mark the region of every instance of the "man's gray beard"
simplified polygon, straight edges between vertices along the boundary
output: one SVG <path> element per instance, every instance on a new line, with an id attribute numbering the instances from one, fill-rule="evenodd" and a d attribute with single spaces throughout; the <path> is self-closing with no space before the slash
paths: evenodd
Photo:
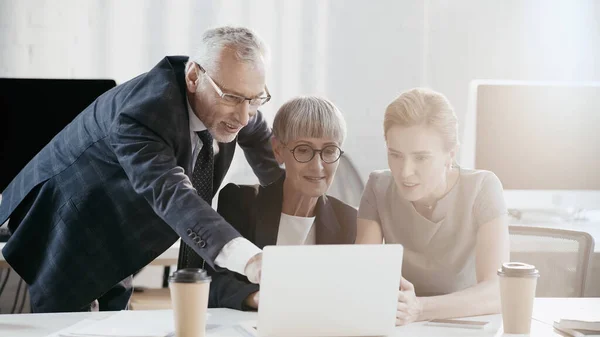
<path id="1" fill-rule="evenodd" d="M 218 131 L 217 127 L 211 127 L 213 128 L 209 128 L 209 131 L 212 136 L 217 142 L 222 143 L 229 143 L 233 141 L 234 141 L 237 136 L 237 134 L 233 135 L 224 135 L 218 132 Z"/>

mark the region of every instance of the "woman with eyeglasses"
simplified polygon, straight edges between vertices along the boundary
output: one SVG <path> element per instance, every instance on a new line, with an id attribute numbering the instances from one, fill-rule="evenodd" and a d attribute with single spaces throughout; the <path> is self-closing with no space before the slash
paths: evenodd
<path id="1" fill-rule="evenodd" d="M 228 184 L 221 190 L 218 202 L 218 212 L 245 237 L 260 248 L 272 245 L 352 244 L 356 238 L 356 209 L 326 194 L 334 178 L 342 152 L 341 147 L 346 134 L 346 125 L 342 114 L 332 102 L 323 98 L 308 96 L 295 98 L 284 104 L 277 113 L 274 120 L 272 142 L 273 152 L 278 163 L 285 166 L 285 175 L 269 186 Z M 212 275 L 209 300 L 209 307 L 223 307 L 241 310 L 253 310 L 258 308 L 259 298 L 259 285 L 250 283 L 244 276 L 228 271 L 208 270 Z"/>
<path id="2" fill-rule="evenodd" d="M 503 197 L 503 188 L 497 176 L 490 171 L 463 169 L 453 164 L 458 142 L 456 114 L 444 95 L 427 89 L 414 89 L 403 93 L 388 105 L 384 117 L 384 134 L 386 143 L 389 169 L 371 173 L 360 203 L 356 243 L 364 244 L 398 243 L 404 246 L 402 274 L 397 310 L 397 326 L 417 321 L 444 318 L 473 316 L 500 312 L 500 303 L 497 270 L 509 257 L 507 209 Z"/>

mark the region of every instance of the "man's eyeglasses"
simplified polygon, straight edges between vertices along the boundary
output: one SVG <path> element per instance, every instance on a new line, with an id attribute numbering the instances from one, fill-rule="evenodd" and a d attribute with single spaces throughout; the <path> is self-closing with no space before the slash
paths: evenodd
<path id="1" fill-rule="evenodd" d="M 265 88 L 266 96 L 257 97 L 253 98 L 248 98 L 241 96 L 233 94 L 228 93 L 224 93 L 221 89 L 215 82 L 208 74 L 204 68 L 198 64 L 200 71 L 206 76 L 213 87 L 225 104 L 232 105 L 237 105 L 243 103 L 244 101 L 248 101 L 250 106 L 254 107 L 258 107 L 263 105 L 268 102 L 272 98 L 265 84 Z"/>
<path id="2" fill-rule="evenodd" d="M 300 144 L 291 149 L 284 145 L 284 147 L 290 151 L 297 162 L 304 163 L 310 162 L 314 157 L 316 153 L 319 153 L 322 161 L 329 164 L 336 162 L 341 156 L 344 152 L 336 145 L 328 145 L 321 149 L 314 149 L 310 146 L 305 144 Z"/>

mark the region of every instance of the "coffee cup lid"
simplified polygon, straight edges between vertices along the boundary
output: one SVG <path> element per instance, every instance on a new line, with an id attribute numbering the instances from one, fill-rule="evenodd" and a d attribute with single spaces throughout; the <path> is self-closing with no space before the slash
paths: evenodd
<path id="1" fill-rule="evenodd" d="M 518 262 L 506 262 L 508 263 L 503 263 L 502 268 L 498 270 L 498 275 L 502 276 L 517 277 L 539 277 L 539 271 L 532 265 L 524 263 Z"/>
<path id="2" fill-rule="evenodd" d="M 186 269 L 181 269 L 174 272 L 169 278 L 169 282 L 186 283 L 203 283 L 211 281 L 211 277 L 207 274 L 206 270 L 197 268 L 184 268 Z"/>

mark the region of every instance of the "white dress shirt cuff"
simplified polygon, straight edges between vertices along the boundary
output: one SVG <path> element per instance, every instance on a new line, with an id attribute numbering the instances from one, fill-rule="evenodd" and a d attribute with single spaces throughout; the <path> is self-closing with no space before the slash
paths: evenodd
<path id="1" fill-rule="evenodd" d="M 240 274 L 245 275 L 244 271 L 248 262 L 252 257 L 261 252 L 261 250 L 248 240 L 242 237 L 237 237 L 226 244 L 219 253 L 215 260 L 215 264 L 219 266 Z"/>

